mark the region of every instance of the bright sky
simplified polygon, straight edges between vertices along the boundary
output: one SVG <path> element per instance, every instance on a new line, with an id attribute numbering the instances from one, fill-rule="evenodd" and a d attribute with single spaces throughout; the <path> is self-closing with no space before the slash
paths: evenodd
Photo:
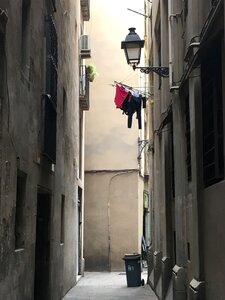
<path id="1" fill-rule="evenodd" d="M 110 79 L 106 79 L 110 82 L 114 80 L 122 81 L 126 79 L 126 82 L 128 78 L 136 82 L 138 77 L 139 72 L 134 72 L 132 68 L 128 66 L 125 57 L 124 52 L 121 48 L 121 43 L 126 37 L 129 32 L 128 28 L 132 27 L 136 27 L 136 33 L 141 37 L 139 38 L 144 39 L 144 25 L 145 17 L 129 10 L 127 8 L 144 14 L 144 0 L 115 0 L 111 1 L 101 0 L 91 0 L 91 18 L 89 22 L 87 22 L 87 29 L 86 33 L 90 35 L 91 39 L 92 58 L 89 62 L 98 65 L 98 73 L 100 74 L 98 82 L 107 78 L 104 77 L 113 77 Z M 110 72 L 105 73 L 105 70 L 110 70 Z M 127 83 L 132 85 L 131 81 L 130 83 Z M 144 57 L 142 53 L 142 58 Z"/>
<path id="2" fill-rule="evenodd" d="M 111 1 L 101 0 L 91 0 L 92 7 L 97 8 L 101 11 L 105 14 L 106 22 L 105 27 L 110 26 L 108 27 L 114 26 L 117 33 L 121 35 L 118 36 L 118 40 L 124 40 L 129 31 L 128 32 L 128 28 L 135 27 L 137 32 L 141 38 L 143 38 L 144 16 L 140 15 L 126 9 L 128 8 L 141 13 L 144 13 L 144 0 L 115 0 Z M 122 29 L 118 31 L 118 25 Z M 112 24 L 107 24 L 107 19 L 110 23 Z M 127 28 L 126 31 L 123 29 Z"/>

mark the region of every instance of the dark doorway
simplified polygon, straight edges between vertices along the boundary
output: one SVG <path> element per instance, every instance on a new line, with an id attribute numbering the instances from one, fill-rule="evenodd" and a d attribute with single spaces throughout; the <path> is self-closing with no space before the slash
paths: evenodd
<path id="1" fill-rule="evenodd" d="M 49 299 L 49 293 L 50 257 L 50 208 L 51 194 L 39 190 L 37 196 L 37 205 L 36 228 L 36 237 L 35 260 L 35 271 L 34 294 L 34 300 L 45 300 Z"/>
<path id="2" fill-rule="evenodd" d="M 82 270 L 82 190 L 79 186 L 78 191 L 78 275 L 81 275 Z"/>

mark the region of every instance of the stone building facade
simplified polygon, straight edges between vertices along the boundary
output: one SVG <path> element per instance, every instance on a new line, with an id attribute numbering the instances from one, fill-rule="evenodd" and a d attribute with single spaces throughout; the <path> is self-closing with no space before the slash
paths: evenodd
<path id="1" fill-rule="evenodd" d="M 90 16 L 90 1 L 54 0 L 12 0 L 8 1 L 0 0 L 0 152 L 0 294 L 2 299 L 55 299 L 60 299 L 74 285 L 82 271 L 83 258 L 82 233 L 82 209 L 83 169 L 82 159 L 83 143 L 83 109 L 88 109 L 88 105 L 79 106 L 80 86 L 80 66 L 83 62 L 80 55 L 79 40 L 84 31 L 84 21 L 88 21 Z M 84 102 L 89 100 L 82 95 Z"/>
<path id="2" fill-rule="evenodd" d="M 223 285 L 225 279 L 223 271 L 225 267 L 224 252 L 225 248 L 224 221 L 225 206 L 223 197 L 225 188 L 224 173 L 224 127 L 225 121 L 224 58 L 224 1 L 164 0 L 156 0 L 151 3 L 146 1 L 146 31 L 148 46 L 146 50 L 146 62 L 153 66 L 164 66 L 169 67 L 169 78 L 164 78 L 152 73 L 149 79 L 154 88 L 153 128 L 149 127 L 152 134 L 153 151 L 148 153 L 153 163 L 153 176 L 154 180 L 149 187 L 149 193 L 153 195 L 151 203 L 152 221 L 152 244 L 149 251 L 149 282 L 160 299 L 203 299 L 208 300 L 225 298 L 225 291 Z"/>

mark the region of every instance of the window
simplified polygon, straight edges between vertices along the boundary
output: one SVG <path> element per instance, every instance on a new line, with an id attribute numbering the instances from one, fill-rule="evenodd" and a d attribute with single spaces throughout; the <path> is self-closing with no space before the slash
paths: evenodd
<path id="1" fill-rule="evenodd" d="M 56 11 L 56 0 L 51 0 L 54 12 Z"/>
<path id="2" fill-rule="evenodd" d="M 44 138 L 43 153 L 51 162 L 55 163 L 56 159 L 56 138 L 57 106 L 57 65 L 58 61 L 57 60 L 58 56 L 57 49 L 57 35 L 54 23 L 51 15 L 47 15 L 45 19 L 45 26 L 46 48 L 46 79 L 45 84 L 44 107 Z"/>
<path id="3" fill-rule="evenodd" d="M 43 99 L 44 101 L 44 139 L 43 154 L 47 157 L 50 162 L 55 163 L 56 161 L 56 123 L 57 119 L 56 108 L 55 106 L 52 102 L 48 95 L 45 95 Z"/>
<path id="4" fill-rule="evenodd" d="M 65 227 L 65 197 L 63 194 L 61 197 L 61 224 L 60 239 L 60 243 L 62 244 L 64 243 Z"/>
<path id="5" fill-rule="evenodd" d="M 82 108 L 84 110 L 89 110 L 89 82 L 87 74 L 87 67 L 85 65 L 81 65 L 80 68 L 80 86 L 79 84 L 80 92 L 80 108 Z"/>
<path id="6" fill-rule="evenodd" d="M 161 64 L 161 26 L 159 25 L 156 35 L 157 43 L 158 59 L 158 65 L 160 68 Z M 161 76 L 157 77 L 159 78 L 159 89 L 161 89 L 162 80 Z"/>
<path id="7" fill-rule="evenodd" d="M 1 176 L 0 178 L 0 205 L 1 203 L 1 196 L 2 198 L 1 194 L 2 196 L 2 191 L 1 180 Z M 2 163 L 1 159 L 0 161 L 0 165 Z M 0 170 L 1 172 L 1 167 Z"/>
<path id="8" fill-rule="evenodd" d="M 29 31 L 30 25 L 29 27 L 30 15 L 30 0 L 23 0 L 22 3 L 22 28 L 21 47 L 21 67 L 23 71 L 26 75 L 29 75 L 29 45 Z"/>
<path id="9" fill-rule="evenodd" d="M 4 121 L 3 116 L 5 115 L 3 112 L 4 106 L 4 102 L 6 86 L 6 63 L 5 44 L 5 24 L 0 19 L 0 145 L 4 145 L 3 144 L 3 136 L 2 134 Z M 1 180 L 3 160 L 2 155 L 0 155 L 0 203 L 1 205 L 2 185 Z M 0 152 L 1 150 L 1 146 L 0 147 Z M 0 8 L 0 12 L 1 14 L 1 10 Z"/>
<path id="10" fill-rule="evenodd" d="M 203 161 L 204 183 L 205 187 L 209 186 L 223 179 L 224 177 L 224 158 L 223 135 L 223 109 L 222 86 L 222 70 L 221 66 L 222 62 L 221 55 L 222 57 L 221 45 L 220 41 L 214 41 L 213 45 L 208 52 L 206 57 L 201 66 L 202 86 L 202 99 L 203 121 Z"/>
<path id="11" fill-rule="evenodd" d="M 189 96 L 188 94 L 185 98 L 185 112 L 186 130 L 185 134 L 186 138 L 186 157 L 187 175 L 188 181 L 191 181 L 192 175 L 191 157 L 191 143 L 190 126 L 190 119 L 189 102 Z"/>
<path id="12" fill-rule="evenodd" d="M 211 0 L 211 4 L 213 8 L 214 7 L 217 5 L 219 1 L 217 0 Z"/>
<path id="13" fill-rule="evenodd" d="M 188 14 L 188 0 L 183 0 L 183 11 L 184 19 L 185 21 Z"/>
<path id="14" fill-rule="evenodd" d="M 174 138 L 173 125 L 173 121 L 172 119 L 171 126 L 171 165 L 172 163 L 171 170 L 171 181 L 172 195 L 174 199 L 175 197 L 175 168 L 174 151 Z"/>
<path id="15" fill-rule="evenodd" d="M 52 102 L 56 105 L 57 103 L 57 72 L 58 58 L 57 35 L 53 19 L 51 15 L 47 15 L 45 20 L 45 24 L 46 44 L 46 94 L 50 94 Z"/>
<path id="16" fill-rule="evenodd" d="M 27 177 L 25 173 L 19 170 L 17 172 L 17 185 L 16 202 L 15 223 L 15 249 L 19 249 L 24 248 L 25 242 L 25 205 L 26 185 L 26 177 Z"/>
<path id="17" fill-rule="evenodd" d="M 190 242 L 187 242 L 187 258 L 189 262 L 191 259 L 191 255 L 190 246 Z"/>
<path id="18" fill-rule="evenodd" d="M 79 116 L 79 178 L 82 179 L 82 168 L 83 152 L 83 110 L 80 109 Z"/>
<path id="19" fill-rule="evenodd" d="M 6 80 L 5 82 L 6 70 L 6 65 L 5 48 L 4 50 L 5 44 L 5 37 L 3 33 L 1 31 L 0 33 L 0 126 L 0 137 L 2 137 L 1 130 L 2 132 L 3 116 L 3 111 L 5 92 L 5 86 Z"/>

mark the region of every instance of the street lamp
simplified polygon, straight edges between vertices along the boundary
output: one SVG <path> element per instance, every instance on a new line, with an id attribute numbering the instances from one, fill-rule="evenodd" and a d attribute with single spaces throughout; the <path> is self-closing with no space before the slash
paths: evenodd
<path id="1" fill-rule="evenodd" d="M 125 54 L 127 62 L 127 63 L 132 65 L 133 67 L 139 64 L 140 60 L 141 52 L 141 48 L 145 47 L 144 46 L 144 40 L 141 40 L 137 33 L 135 31 L 136 28 L 135 28 L 131 27 L 133 28 L 129 28 L 130 33 L 126 36 L 125 41 L 122 41 L 121 44 L 121 49 L 124 49 Z"/>
<path id="2" fill-rule="evenodd" d="M 135 31 L 136 28 L 131 27 L 133 28 L 129 28 L 129 32 L 124 41 L 121 42 L 121 49 L 124 49 L 125 54 L 126 58 L 128 64 L 132 66 L 134 70 L 139 68 L 142 73 L 149 74 L 150 72 L 154 72 L 158 74 L 159 76 L 164 77 L 169 77 L 169 68 L 167 67 L 158 66 L 144 67 L 137 67 L 137 66 L 140 62 L 141 50 L 144 46 L 144 40 L 141 40 L 139 36 Z"/>

